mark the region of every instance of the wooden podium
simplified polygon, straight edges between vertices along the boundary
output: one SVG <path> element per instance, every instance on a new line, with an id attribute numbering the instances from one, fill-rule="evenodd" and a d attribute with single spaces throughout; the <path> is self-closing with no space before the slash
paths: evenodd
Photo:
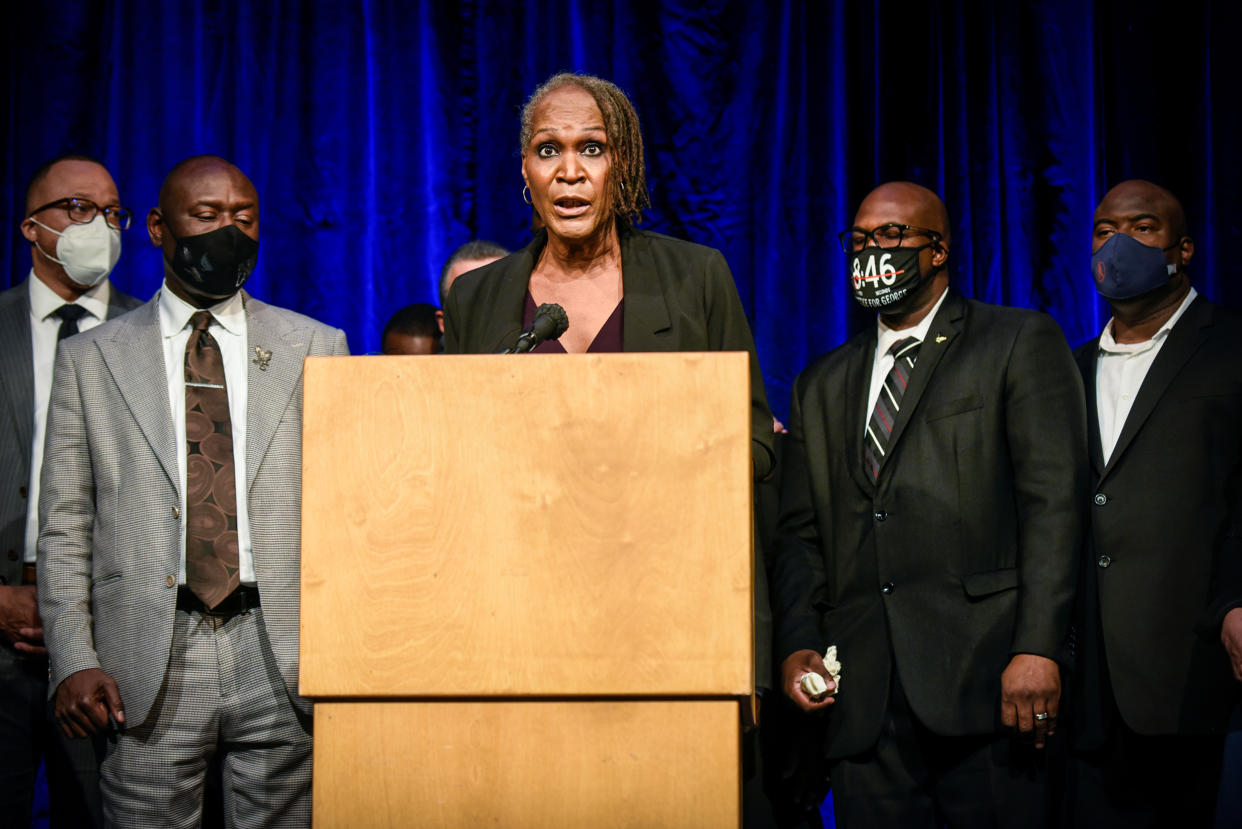
<path id="1" fill-rule="evenodd" d="M 747 354 L 741 353 L 309 358 L 305 370 L 300 691 L 314 700 L 314 822 L 316 827 L 499 826 L 740 826 L 739 704 L 748 704 L 753 689 L 750 404 Z"/>

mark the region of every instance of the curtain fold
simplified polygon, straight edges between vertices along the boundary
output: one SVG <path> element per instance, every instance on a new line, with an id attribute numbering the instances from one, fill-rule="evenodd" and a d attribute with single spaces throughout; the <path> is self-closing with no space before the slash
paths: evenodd
<path id="1" fill-rule="evenodd" d="M 835 238 L 867 191 L 883 180 L 909 178 L 943 193 L 954 227 L 953 284 L 968 296 L 1048 310 L 1074 346 L 1097 334 L 1107 315 L 1088 278 L 1091 214 L 1104 190 L 1125 177 L 1151 178 L 1183 198 L 1198 247 L 1190 270 L 1199 289 L 1223 304 L 1242 305 L 1242 285 L 1227 272 L 1226 252 L 1240 241 L 1242 210 L 1229 194 L 1242 179 L 1237 143 L 1242 116 L 1235 102 L 1241 76 L 1231 40 L 1242 20 L 1242 5 L 1222 2 L 1183 3 L 1149 15 L 1114 0 L 1054 0 L 1025 3 L 691 2 L 396 0 L 157 3 L 112 1 L 17 7 L 5 40 L 7 114 L 4 159 L 7 284 L 18 284 L 29 270 L 29 247 L 18 234 L 26 179 L 40 162 L 66 151 L 100 156 L 116 177 L 123 201 L 141 217 L 155 204 L 163 173 L 186 155 L 213 151 L 233 160 L 258 184 L 262 213 L 261 262 L 249 288 L 258 296 L 345 328 L 356 353 L 378 350 L 380 329 L 390 312 L 412 301 L 436 301 L 440 266 L 456 245 L 478 236 L 516 248 L 528 239 L 529 209 L 522 201 L 517 141 L 519 108 L 537 83 L 558 70 L 584 71 L 612 79 L 629 92 L 643 121 L 653 205 L 646 227 L 723 249 L 752 321 L 774 411 L 785 414 L 790 384 L 804 365 L 869 322 L 846 290 L 845 261 Z M 162 280 L 160 258 L 138 222 L 128 233 L 115 281 L 125 290 L 149 297 Z"/>

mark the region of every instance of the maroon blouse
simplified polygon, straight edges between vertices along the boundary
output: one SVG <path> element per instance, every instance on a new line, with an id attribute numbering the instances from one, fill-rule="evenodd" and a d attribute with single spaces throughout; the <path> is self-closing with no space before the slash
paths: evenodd
<path id="1" fill-rule="evenodd" d="M 613 353 L 622 351 L 622 327 L 624 298 L 622 298 L 610 316 L 601 328 L 588 348 L 586 353 Z M 522 325 L 524 330 L 532 324 L 537 308 L 529 290 L 526 294 L 524 315 Z M 565 349 L 557 340 L 546 340 L 529 353 L 567 353 Z"/>

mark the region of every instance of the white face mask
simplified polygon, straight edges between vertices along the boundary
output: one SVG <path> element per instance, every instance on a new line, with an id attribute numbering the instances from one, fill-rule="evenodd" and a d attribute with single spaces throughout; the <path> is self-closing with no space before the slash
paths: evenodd
<path id="1" fill-rule="evenodd" d="M 71 280 L 77 284 L 89 287 L 96 285 L 105 279 L 118 261 L 121 250 L 121 240 L 120 231 L 110 226 L 102 214 L 98 214 L 87 224 L 71 224 L 62 231 L 56 231 L 31 217 L 31 221 L 59 237 L 56 246 L 57 257 L 50 255 L 36 244 L 39 251 L 46 258 L 61 265 Z"/>

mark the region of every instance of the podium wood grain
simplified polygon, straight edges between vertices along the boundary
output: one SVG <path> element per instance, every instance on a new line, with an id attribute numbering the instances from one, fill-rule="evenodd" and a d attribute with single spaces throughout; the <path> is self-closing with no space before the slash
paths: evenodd
<path id="1" fill-rule="evenodd" d="M 301 694 L 314 697 L 747 696 L 751 690 L 750 413 L 747 357 L 741 353 L 311 358 L 305 368 L 301 642 Z"/>
<path id="2" fill-rule="evenodd" d="M 737 701 L 555 702 L 491 702 L 319 703 L 315 713 L 314 820 L 316 827 L 452 827 L 479 826 L 530 827 L 737 827 L 740 821 L 740 767 Z"/>

